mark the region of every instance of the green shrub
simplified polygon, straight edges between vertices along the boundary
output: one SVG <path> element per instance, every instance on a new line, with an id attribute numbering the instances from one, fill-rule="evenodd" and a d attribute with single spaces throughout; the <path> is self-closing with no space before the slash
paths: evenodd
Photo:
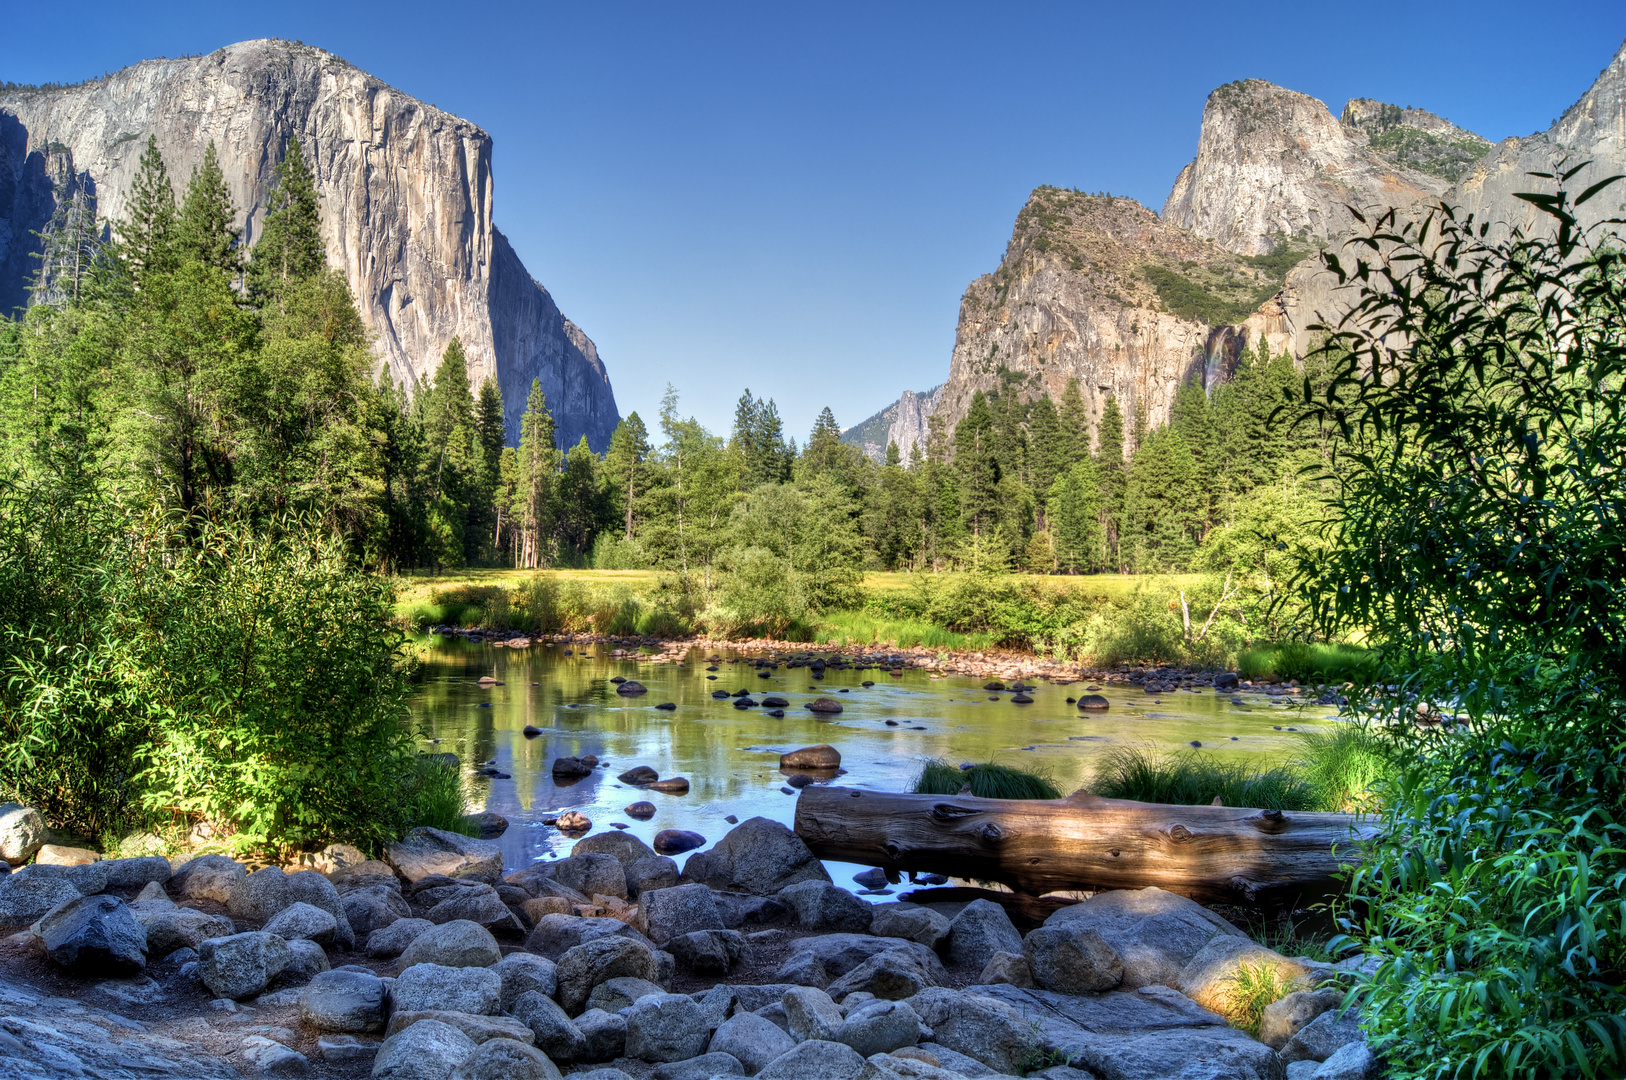
<path id="1" fill-rule="evenodd" d="M 598 535 L 593 545 L 590 561 L 592 568 L 600 570 L 636 570 L 649 568 L 653 563 L 641 544 L 635 540 L 628 540 L 612 531 L 606 530 Z"/>
<path id="2" fill-rule="evenodd" d="M 970 769 L 963 770 L 939 759 L 927 761 L 914 781 L 911 790 L 917 794 L 956 795 L 969 783 L 972 795 L 983 798 L 1010 799 L 1056 799 L 1062 797 L 1049 775 L 990 762 L 977 765 Z"/>
<path id="3" fill-rule="evenodd" d="M 1120 747 L 1110 752 L 1096 768 L 1090 787 L 1092 793 L 1105 797 L 1177 805 L 1207 805 L 1218 797 L 1224 806 L 1285 810 L 1318 810 L 1323 808 L 1317 791 L 1305 777 L 1285 765 L 1262 770 L 1243 762 L 1229 762 L 1195 751 L 1162 756 L 1146 748 Z"/>
<path id="4" fill-rule="evenodd" d="M 1325 809 L 1351 812 L 1369 812 L 1381 809 L 1381 785 L 1395 774 L 1392 749 L 1367 727 L 1340 722 L 1327 732 L 1305 732 L 1300 734 L 1302 755 L 1298 762 L 1307 780 L 1318 791 L 1318 800 Z"/>

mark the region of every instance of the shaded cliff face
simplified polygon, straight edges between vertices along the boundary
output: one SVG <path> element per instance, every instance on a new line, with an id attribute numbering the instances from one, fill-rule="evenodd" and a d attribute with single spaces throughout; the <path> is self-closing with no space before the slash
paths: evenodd
<path id="1" fill-rule="evenodd" d="M 923 457 L 926 452 L 928 433 L 928 420 L 941 400 L 944 383 L 924 392 L 905 391 L 898 400 L 867 419 L 843 432 L 842 441 L 859 448 L 874 461 L 884 464 L 887 447 L 894 442 L 898 445 L 902 465 L 908 465 L 913 449 L 918 446 Z"/>
<path id="2" fill-rule="evenodd" d="M 1214 90 L 1205 105 L 1196 159 L 1181 170 L 1161 215 L 1169 223 L 1215 240 L 1222 248 L 1245 254 L 1269 253 L 1278 236 L 1322 241 L 1346 233 L 1353 222 L 1346 207 L 1404 207 L 1445 192 L 1446 180 L 1397 165 L 1370 148 L 1368 134 L 1340 123 L 1318 99 L 1258 80 L 1243 80 Z"/>
<path id="3" fill-rule="evenodd" d="M 492 374 L 503 388 L 510 439 L 514 439 L 532 377 L 540 377 L 565 445 L 586 434 L 594 449 L 605 449 L 618 417 L 608 377 L 589 339 L 560 315 L 550 296 L 527 272 L 494 225 L 490 137 L 476 126 L 412 98 L 321 50 L 282 41 L 242 42 L 195 59 L 149 61 L 73 88 L 0 97 L 0 304 L 11 306 L 31 268 L 32 230 L 50 217 L 49 158 L 60 157 L 98 193 L 100 216 L 118 220 L 148 134 L 155 136 L 179 195 L 212 140 L 249 244 L 257 240 L 266 209 L 266 192 L 289 137 L 297 135 L 316 175 L 329 262 L 345 273 L 366 324 L 374 331 L 380 359 L 397 382 L 419 383 L 430 376 L 453 335 L 463 340 L 473 384 Z"/>

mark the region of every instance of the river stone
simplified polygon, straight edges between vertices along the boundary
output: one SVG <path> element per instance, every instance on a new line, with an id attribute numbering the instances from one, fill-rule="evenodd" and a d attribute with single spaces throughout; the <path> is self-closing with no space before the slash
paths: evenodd
<path id="1" fill-rule="evenodd" d="M 412 829 L 403 840 L 387 845 L 385 858 L 407 882 L 416 882 L 432 874 L 440 874 L 454 878 L 468 877 L 494 883 L 502 877 L 503 859 L 501 849 L 495 844 L 428 827 Z"/>
<path id="2" fill-rule="evenodd" d="M 636 899 L 648 893 L 677 886 L 680 880 L 680 871 L 675 861 L 665 856 L 653 854 L 634 863 L 625 870 L 628 899 Z"/>
<path id="3" fill-rule="evenodd" d="M 647 820 L 655 815 L 657 809 L 652 802 L 640 800 L 628 805 L 624 810 L 628 815 L 639 820 Z"/>
<path id="4" fill-rule="evenodd" d="M 761 896 L 771 896 L 788 886 L 807 880 L 830 881 L 827 871 L 802 840 L 783 824 L 764 817 L 755 817 L 739 824 L 711 849 L 691 855 L 684 867 L 683 880 L 702 883 L 718 891 L 750 893 Z"/>
<path id="5" fill-rule="evenodd" d="M 318 1030 L 337 1032 L 375 1032 L 383 1029 L 386 1008 L 385 982 L 375 975 L 352 970 L 331 970 L 315 975 L 299 997 L 299 1013 L 302 1021 Z"/>
<path id="6" fill-rule="evenodd" d="M 228 902 L 234 889 L 247 875 L 247 868 L 242 864 L 223 855 L 203 855 L 189 861 L 176 870 L 172 883 L 182 899 L 209 900 L 224 904 Z"/>
<path id="7" fill-rule="evenodd" d="M 759 1080 L 857 1080 L 865 1068 L 865 1061 L 856 1051 L 842 1043 L 811 1040 L 799 1044 L 766 1065 L 757 1075 Z"/>
<path id="8" fill-rule="evenodd" d="M 710 1032 L 700 1005 L 687 995 L 675 994 L 660 994 L 642 997 L 627 1011 L 626 1056 L 648 1062 L 673 1062 L 695 1057 L 706 1050 Z"/>
<path id="9" fill-rule="evenodd" d="M 555 966 L 550 960 L 526 953 L 511 953 L 490 968 L 500 978 L 500 1004 L 503 1012 L 511 1011 L 512 1004 L 523 993 L 534 991 L 551 998 L 557 990 L 557 975 Z"/>
<path id="10" fill-rule="evenodd" d="M 671 937 L 665 944 L 678 963 L 699 974 L 722 975 L 737 965 L 749 966 L 751 953 L 743 934 L 735 930 L 709 929 Z"/>
<path id="11" fill-rule="evenodd" d="M 396 979 L 391 989 L 392 1010 L 405 1012 L 440 1009 L 490 1016 L 500 1011 L 501 979 L 495 971 L 487 967 L 450 967 L 432 963 L 418 963 L 403 971 Z"/>
<path id="12" fill-rule="evenodd" d="M 355 936 L 359 941 L 367 942 L 374 931 L 390 925 L 399 920 L 411 917 L 411 909 L 398 889 L 380 883 L 344 892 L 341 898 L 343 910 Z"/>
<path id="13" fill-rule="evenodd" d="M 288 940 L 304 939 L 323 944 L 333 944 L 338 933 L 337 922 L 331 913 L 304 902 L 297 902 L 280 911 L 264 924 L 263 930 Z"/>
<path id="14" fill-rule="evenodd" d="M 917 995 L 908 1002 L 919 1017 L 932 1030 L 935 1042 L 975 1059 L 997 1072 L 1019 1074 L 1039 1044 L 1039 1036 L 1019 1009 L 1004 1001 L 978 993 L 932 988 Z"/>
<path id="15" fill-rule="evenodd" d="M 551 774 L 556 777 L 585 777 L 592 773 L 593 767 L 576 756 L 556 758 L 551 765 Z"/>
<path id="16" fill-rule="evenodd" d="M 431 923 L 442 924 L 460 920 L 469 921 L 485 927 L 493 932 L 517 935 L 524 932 L 521 925 L 493 887 L 483 885 L 472 889 L 461 889 L 432 905 L 426 916 Z"/>
<path id="17" fill-rule="evenodd" d="M 1120 956 L 1124 969 L 1123 990 L 1156 984 L 1178 988 L 1182 970 L 1216 934 L 1247 940 L 1245 935 L 1229 922 L 1188 898 L 1153 887 L 1137 890 L 1116 890 L 1100 893 L 1084 902 L 1059 909 L 1046 919 L 1047 927 L 1072 926 L 1096 931 Z"/>
<path id="18" fill-rule="evenodd" d="M 663 1064 L 656 1067 L 653 1073 L 654 1080 L 713 1080 L 713 1078 L 742 1077 L 746 1075 L 746 1070 L 739 1060 L 730 1054 L 721 1052 L 709 1052 L 683 1061 Z"/>
<path id="19" fill-rule="evenodd" d="M 1075 926 L 1041 927 L 1030 932 L 1023 941 L 1023 951 L 1030 966 L 1034 982 L 1041 988 L 1068 994 L 1095 993 L 1116 988 L 1123 980 L 1123 965 L 1120 957 L 1096 931 Z"/>
<path id="20" fill-rule="evenodd" d="M 1272 970 L 1281 984 L 1312 970 L 1307 965 L 1285 957 L 1248 939 L 1218 934 L 1190 960 L 1182 971 L 1176 988 L 1202 1006 L 1218 1013 L 1226 1013 L 1235 985 L 1235 979 L 1242 966 Z"/>
<path id="21" fill-rule="evenodd" d="M 596 1062 L 612 1060 L 624 1056 L 626 1032 L 626 1019 L 616 1013 L 597 1008 L 589 1008 L 573 1021 L 585 1041 L 577 1060 Z M 662 992 L 657 988 L 653 992 Z"/>
<path id="22" fill-rule="evenodd" d="M 1307 1024 L 1287 1041 L 1280 1051 L 1281 1060 L 1285 1063 L 1303 1060 L 1325 1061 L 1341 1048 L 1352 1043 L 1365 1044 L 1365 1036 L 1359 1025 L 1355 1010 L 1351 1009 L 1341 1015 L 1335 1008 L 1322 1013 Z"/>
<path id="23" fill-rule="evenodd" d="M 122 890 L 137 889 L 154 882 L 161 883 L 169 881 L 173 875 L 169 860 L 161 856 L 143 856 L 139 857 L 100 860 L 100 865 L 106 876 L 106 888 Z"/>
<path id="24" fill-rule="evenodd" d="M 216 997 L 238 1000 L 260 994 L 288 965 L 292 958 L 287 943 L 276 935 L 259 930 L 218 938 L 206 939 L 198 944 L 198 976 Z"/>
<path id="25" fill-rule="evenodd" d="M 347 949 L 355 947 L 355 935 L 346 915 L 342 898 L 334 884 L 324 875 L 314 870 L 302 870 L 286 876 L 288 904 L 304 903 L 329 913 L 334 917 L 336 924 L 334 943 Z"/>
<path id="26" fill-rule="evenodd" d="M 641 786 L 655 783 L 659 778 L 657 771 L 647 765 L 639 765 L 620 774 L 617 778 L 620 782 L 635 786 Z"/>
<path id="27" fill-rule="evenodd" d="M 723 1023 L 712 1036 L 709 1045 L 709 1052 L 729 1054 L 739 1061 L 747 1075 L 754 1075 L 772 1061 L 793 1048 L 797 1043 L 793 1038 L 769 1020 L 749 1012 L 737 1014 Z"/>
<path id="28" fill-rule="evenodd" d="M 1084 711 L 1093 711 L 1100 712 L 1110 710 L 1110 701 L 1102 695 L 1096 694 L 1088 694 L 1078 699 L 1077 708 Z"/>
<path id="29" fill-rule="evenodd" d="M 290 959 L 282 974 L 284 980 L 303 980 L 330 969 L 331 965 L 322 946 L 307 939 L 298 938 L 287 941 Z"/>
<path id="30" fill-rule="evenodd" d="M 240 1054 L 242 1060 L 254 1075 L 273 1077 L 293 1077 L 309 1075 L 310 1070 L 309 1060 L 301 1054 L 281 1043 L 261 1035 L 249 1035 L 242 1038 Z"/>
<path id="31" fill-rule="evenodd" d="M 621 831 L 610 831 L 589 836 L 576 842 L 571 851 L 572 858 L 587 855 L 609 855 L 617 859 L 624 868 L 629 868 L 642 859 L 656 855 L 650 847 L 637 837 Z"/>
<path id="32" fill-rule="evenodd" d="M 424 919 L 402 918 L 372 932 L 366 940 L 365 951 L 368 958 L 385 959 L 399 957 L 417 937 L 434 928 L 433 924 Z"/>
<path id="33" fill-rule="evenodd" d="M 396 1011 L 392 1013 L 385 1031 L 386 1036 L 393 1035 L 415 1023 L 430 1020 L 445 1023 L 461 1031 L 477 1044 L 496 1038 L 507 1038 L 528 1045 L 534 1042 L 534 1033 L 522 1022 L 512 1017 L 489 1014 L 476 1014 L 450 1010 L 416 1010 L 412 1011 Z"/>
<path id="34" fill-rule="evenodd" d="M 785 992 L 782 999 L 782 1005 L 786 1015 L 789 1033 L 799 1042 L 809 1040 L 831 1040 L 844 1021 L 842 1012 L 829 995 L 817 987 L 797 987 Z"/>
<path id="35" fill-rule="evenodd" d="M 538 918 L 525 943 L 525 949 L 555 961 L 576 946 L 604 937 L 619 937 L 632 939 L 647 943 L 645 937 L 633 927 L 617 919 L 563 914 L 546 914 Z"/>
<path id="36" fill-rule="evenodd" d="M 884 938 L 861 934 L 828 934 L 802 938 L 792 943 L 790 953 L 780 970 L 778 978 L 783 982 L 823 987 L 833 980 L 858 968 L 877 955 L 899 951 L 919 965 L 939 984 L 948 977 L 934 950 L 916 943 L 895 938 Z M 792 979 L 791 972 L 801 977 Z"/>
<path id="37" fill-rule="evenodd" d="M 475 1053 L 475 1042 L 457 1028 L 436 1020 L 423 1020 L 384 1040 L 377 1053 L 371 1073 L 372 1080 L 445 1080 Z"/>
<path id="38" fill-rule="evenodd" d="M 846 1017 L 833 1036 L 833 1041 L 844 1043 L 866 1058 L 875 1054 L 887 1053 L 905 1046 L 912 1046 L 919 1041 L 921 1025 L 920 1018 L 906 1002 L 899 1000 L 870 1000 L 861 1003 L 847 1013 Z"/>
<path id="39" fill-rule="evenodd" d="M 625 696 L 638 696 L 646 693 L 647 689 L 644 685 L 634 680 L 628 680 L 617 686 L 616 692 L 620 695 Z"/>
<path id="40" fill-rule="evenodd" d="M 612 1013 L 619 1013 L 641 997 L 666 992 L 664 987 L 647 979 L 631 977 L 614 977 L 601 982 L 592 989 L 586 1004 L 588 1010 L 596 1009 Z"/>
<path id="41" fill-rule="evenodd" d="M 483 840 L 493 840 L 503 835 L 507 830 L 510 823 L 508 819 L 501 815 L 492 811 L 484 811 L 479 813 L 464 815 L 460 820 L 461 824 L 474 830 L 474 835 Z"/>
<path id="42" fill-rule="evenodd" d="M 691 788 L 690 781 L 684 777 L 673 777 L 657 781 L 649 786 L 650 790 L 656 791 L 667 794 L 678 795 L 686 794 Z"/>
<path id="43" fill-rule="evenodd" d="M 824 932 L 864 933 L 871 929 L 873 918 L 873 906 L 850 892 L 827 881 L 803 881 L 781 890 L 774 898 L 790 907 L 796 914 L 798 926 L 806 930 Z"/>
<path id="44" fill-rule="evenodd" d="M 643 942 L 620 937 L 601 937 L 570 949 L 557 962 L 558 989 L 556 998 L 568 1014 L 575 1015 L 581 1012 L 593 988 L 610 978 L 631 977 L 661 983 L 659 968 L 652 949 Z"/>
<path id="45" fill-rule="evenodd" d="M 839 768 L 841 764 L 841 756 L 839 750 L 828 744 L 804 747 L 781 755 L 779 760 L 781 769 L 805 769 L 828 770 Z M 828 710 L 814 710 L 840 713 L 841 709 L 839 704 L 828 699 L 820 699 L 834 707 Z M 818 703 L 814 703 L 807 706 L 811 709 Z"/>
<path id="46" fill-rule="evenodd" d="M 661 889 L 645 896 L 640 904 L 644 912 L 648 936 L 656 945 L 663 945 L 672 938 L 700 930 L 725 929 L 724 924 L 710 889 L 702 884 L 689 884 Z"/>
<path id="47" fill-rule="evenodd" d="M 1002 906 L 990 900 L 978 899 L 967 905 L 951 922 L 945 951 L 953 963 L 981 970 L 997 952 L 1023 953 L 1022 938 Z"/>
<path id="48" fill-rule="evenodd" d="M 911 997 L 926 988 L 937 984 L 937 980 L 930 967 L 911 954 L 898 950 L 892 950 L 872 957 L 830 983 L 827 989 L 832 997 L 843 998 L 855 993 L 866 993 L 885 1000 L 899 1000 Z"/>
<path id="49" fill-rule="evenodd" d="M 1259 1034 L 1260 1041 L 1278 1051 L 1305 1026 L 1325 1012 L 1338 1007 L 1344 995 L 1338 990 L 1305 990 L 1290 993 L 1267 1006 L 1263 1011 Z"/>
<path id="50" fill-rule="evenodd" d="M 34 855 L 37 864 L 42 865 L 72 866 L 88 864 L 101 861 L 100 854 L 89 849 L 62 845 L 43 844 Z"/>
<path id="51" fill-rule="evenodd" d="M 263 923 L 292 903 L 289 893 L 287 876 L 280 867 L 270 866 L 248 875 L 235 884 L 226 903 L 228 911 L 234 918 Z"/>
<path id="52" fill-rule="evenodd" d="M 654 850 L 664 855 L 677 854 L 703 847 L 706 842 L 704 835 L 688 830 L 668 829 L 659 831 L 654 838 Z"/>
<path id="53" fill-rule="evenodd" d="M 978 977 L 977 983 L 983 985 L 1006 984 L 1027 988 L 1035 987 L 1036 983 L 1032 966 L 1026 956 L 1001 952 L 997 952 L 990 960 Z"/>
<path id="54" fill-rule="evenodd" d="M 455 920 L 417 934 L 399 957 L 398 968 L 404 971 L 418 964 L 429 963 L 451 967 L 488 967 L 501 960 L 501 951 L 490 932 L 478 924 L 464 920 Z"/>
<path id="55" fill-rule="evenodd" d="M 141 971 L 146 965 L 148 945 L 144 930 L 121 899 L 113 896 L 100 895 L 78 898 L 52 910 L 38 922 L 38 931 L 50 960 L 79 974 L 94 975 L 128 975 Z"/>
<path id="56" fill-rule="evenodd" d="M 472 1053 L 450 1076 L 450 1080 L 562 1080 L 557 1067 L 543 1053 L 521 1041 L 511 1038 L 497 1037 L 481 1042 Z"/>
<path id="57" fill-rule="evenodd" d="M 613 853 L 581 852 L 579 843 L 576 852 L 570 857 L 555 864 L 556 880 L 561 884 L 587 896 L 600 895 L 624 898 L 628 895 L 624 865 Z"/>
<path id="58" fill-rule="evenodd" d="M 41 874 L 35 869 L 26 873 L 18 872 L 0 877 L 0 930 L 9 931 L 25 929 L 57 906 L 79 899 L 82 893 L 65 879 Z"/>
<path id="59" fill-rule="evenodd" d="M 166 900 L 138 901 L 130 906 L 131 914 L 143 927 L 147 938 L 148 956 L 161 959 L 177 949 L 187 948 L 194 949 L 205 939 L 230 936 L 237 931 L 231 919 L 223 915 L 212 915 L 196 909 L 180 906 Z"/>
<path id="60" fill-rule="evenodd" d="M 14 866 L 20 866 L 32 858 L 44 844 L 47 833 L 44 819 L 36 809 L 13 802 L 0 804 L 0 858 Z"/>
<path id="61" fill-rule="evenodd" d="M 577 1027 L 554 1000 L 532 989 L 521 994 L 514 1001 L 511 1012 L 516 1019 L 527 1026 L 533 1035 L 536 1047 L 552 1060 L 568 1061 L 579 1057 L 585 1049 L 585 1038 Z"/>

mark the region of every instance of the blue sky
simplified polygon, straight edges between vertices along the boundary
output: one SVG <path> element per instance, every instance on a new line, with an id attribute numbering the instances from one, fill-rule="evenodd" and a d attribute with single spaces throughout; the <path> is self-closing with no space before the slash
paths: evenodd
<path id="1" fill-rule="evenodd" d="M 844 426 L 859 422 L 908 388 L 923 389 L 946 377 L 960 295 L 972 279 L 995 268 L 1025 195 L 1040 183 L 1114 192 L 1159 208 L 1179 168 L 1193 156 L 1203 102 L 1211 88 L 1237 78 L 1260 77 L 1319 97 L 1335 112 L 1354 95 L 1427 108 L 1493 139 L 1541 130 L 1584 91 L 1626 37 L 1626 4 L 1585 0 L 1550 9 L 1522 3 L 1310 5 L 1281 3 L 555 4 L 138 3 L 87 0 L 71 5 L 10 5 L 0 81 L 74 81 L 154 56 L 205 52 L 237 40 L 275 35 L 327 48 L 405 91 L 480 124 L 495 138 L 496 221 L 566 313 L 599 344 L 623 414 L 637 409 L 651 424 L 665 383 L 678 387 L 684 409 L 724 433 L 741 389 L 773 397 L 798 440 L 826 404 Z"/>

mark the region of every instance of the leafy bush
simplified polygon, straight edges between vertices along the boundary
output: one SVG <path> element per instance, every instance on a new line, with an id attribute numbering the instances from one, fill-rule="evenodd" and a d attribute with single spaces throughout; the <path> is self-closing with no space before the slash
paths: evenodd
<path id="1" fill-rule="evenodd" d="M 638 540 L 628 540 L 612 531 L 603 531 L 595 540 L 591 554 L 590 565 L 596 570 L 628 570 L 645 569 L 652 565 L 650 557 Z"/>
<path id="2" fill-rule="evenodd" d="M 912 791 L 917 794 L 956 795 L 969 783 L 972 795 L 983 798 L 1012 799 L 1059 799 L 1061 795 L 1048 774 L 1023 770 L 992 762 L 976 765 L 969 769 L 963 770 L 939 759 L 927 761 L 913 782 Z"/>
<path id="3" fill-rule="evenodd" d="M 1247 763 L 1226 761 L 1195 751 L 1162 756 L 1147 748 L 1119 747 L 1110 752 L 1096 768 L 1089 790 L 1098 796 L 1175 805 L 1208 805 L 1217 797 L 1224 806 L 1296 811 L 1323 809 L 1318 793 L 1310 781 L 1290 767 L 1280 766 L 1260 771 Z"/>

